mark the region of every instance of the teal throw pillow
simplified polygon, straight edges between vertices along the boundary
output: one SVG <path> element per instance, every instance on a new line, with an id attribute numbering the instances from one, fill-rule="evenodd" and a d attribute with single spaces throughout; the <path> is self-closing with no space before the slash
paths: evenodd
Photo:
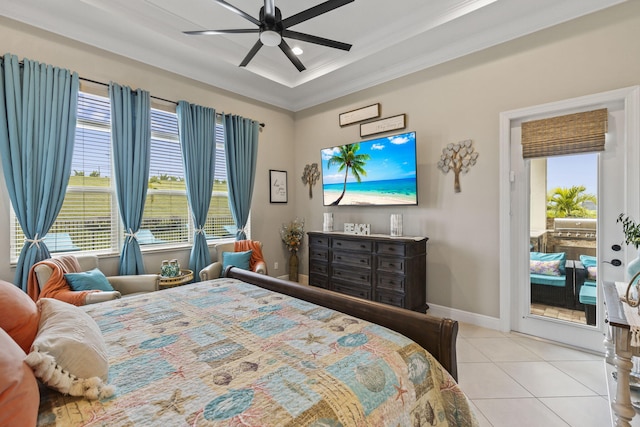
<path id="1" fill-rule="evenodd" d="M 242 269 L 249 270 L 250 263 L 250 259 L 252 254 L 252 250 L 241 252 L 222 252 L 222 261 L 223 265 L 221 275 L 222 275 L 228 266 L 234 266 Z"/>
<path id="2" fill-rule="evenodd" d="M 556 253 L 548 253 L 534 252 L 530 252 L 530 261 L 560 261 L 560 266 L 559 270 L 561 275 L 565 275 L 566 253 L 562 252 Z"/>
<path id="3" fill-rule="evenodd" d="M 99 269 L 96 268 L 87 272 L 73 273 L 68 273 L 64 275 L 67 282 L 73 291 L 99 290 L 102 291 L 114 291 L 114 289 L 108 281 L 106 277 Z"/>
<path id="4" fill-rule="evenodd" d="M 598 266 L 597 265 L 597 259 L 595 256 L 581 255 L 580 256 L 580 261 L 583 265 L 585 268 Z"/>

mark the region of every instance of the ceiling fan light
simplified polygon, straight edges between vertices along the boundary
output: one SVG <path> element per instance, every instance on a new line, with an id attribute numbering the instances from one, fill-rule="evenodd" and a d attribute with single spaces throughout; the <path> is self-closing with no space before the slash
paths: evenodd
<path id="1" fill-rule="evenodd" d="M 278 32 L 270 30 L 265 30 L 260 33 L 260 41 L 266 46 L 270 46 L 272 47 L 277 46 L 281 43 L 282 37 Z"/>

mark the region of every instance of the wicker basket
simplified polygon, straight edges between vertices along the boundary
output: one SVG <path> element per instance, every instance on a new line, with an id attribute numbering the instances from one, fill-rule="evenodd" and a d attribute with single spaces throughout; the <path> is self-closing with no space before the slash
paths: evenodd
<path id="1" fill-rule="evenodd" d="M 188 283 L 192 281 L 194 276 L 192 270 L 181 270 L 181 275 L 174 277 L 170 277 L 160 276 L 160 287 L 165 288 L 169 288 L 183 285 Z"/>

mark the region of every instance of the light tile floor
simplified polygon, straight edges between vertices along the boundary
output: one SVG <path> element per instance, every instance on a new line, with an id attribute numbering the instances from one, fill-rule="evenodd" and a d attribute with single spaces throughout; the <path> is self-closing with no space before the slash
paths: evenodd
<path id="1" fill-rule="evenodd" d="M 457 340 L 459 379 L 460 385 L 475 407 L 481 426 L 486 427 L 528 427 L 566 426 L 579 427 L 605 427 L 611 424 L 603 356 L 581 351 L 518 334 L 501 332 L 461 323 Z M 640 425 L 640 415 L 634 418 L 632 426 Z"/>

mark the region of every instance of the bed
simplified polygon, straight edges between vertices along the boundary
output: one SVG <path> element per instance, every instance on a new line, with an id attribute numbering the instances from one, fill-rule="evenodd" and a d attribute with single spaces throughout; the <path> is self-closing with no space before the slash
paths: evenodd
<path id="1" fill-rule="evenodd" d="M 457 323 L 449 319 L 442 319 L 230 267 L 223 278 L 83 307 L 100 327 L 109 355 L 109 383 L 117 388 L 114 397 L 94 401 L 63 395 L 42 387 L 38 426 L 106 425 L 111 426 L 370 426 L 476 426 L 477 422 L 467 399 L 455 381 L 457 375 L 455 351 Z"/>

